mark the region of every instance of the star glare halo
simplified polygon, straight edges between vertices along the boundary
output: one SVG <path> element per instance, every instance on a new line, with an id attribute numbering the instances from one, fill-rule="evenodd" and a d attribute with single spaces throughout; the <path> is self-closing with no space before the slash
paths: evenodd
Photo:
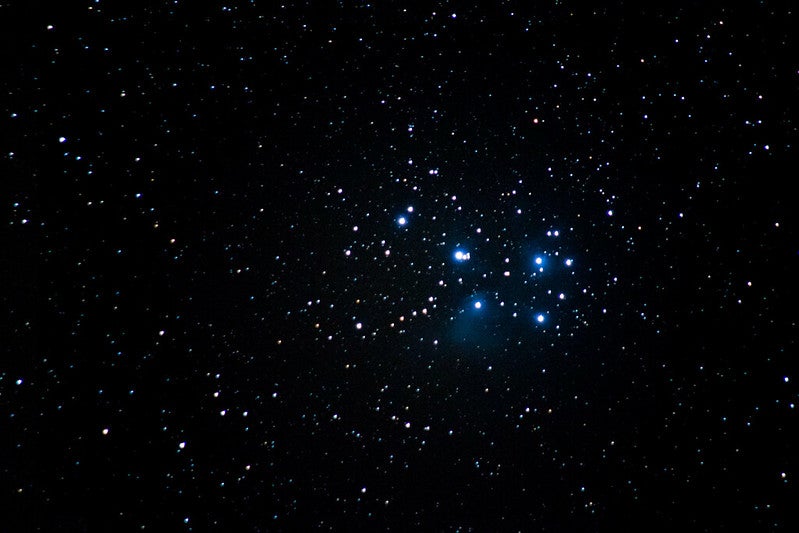
<path id="1" fill-rule="evenodd" d="M 453 256 L 456 261 L 461 262 L 468 261 L 470 258 L 470 253 L 459 249 L 454 252 Z"/>

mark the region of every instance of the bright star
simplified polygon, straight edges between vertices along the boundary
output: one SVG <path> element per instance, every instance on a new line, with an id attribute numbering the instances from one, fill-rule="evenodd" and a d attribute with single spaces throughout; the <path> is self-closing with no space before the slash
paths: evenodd
<path id="1" fill-rule="evenodd" d="M 573 260 L 571 259 L 567 259 L 565 260 L 565 264 L 567 267 L 571 267 L 573 263 Z"/>
<path id="2" fill-rule="evenodd" d="M 542 314 L 538 314 L 536 317 L 536 321 L 539 323 L 543 323 L 545 319 L 544 315 Z"/>
<path id="3" fill-rule="evenodd" d="M 400 216 L 397 221 L 400 226 L 403 226 L 407 224 L 407 220 L 404 216 Z"/>
<path id="4" fill-rule="evenodd" d="M 463 250 L 457 250 L 454 252 L 454 256 L 455 260 L 460 261 L 466 261 L 470 259 L 470 253 L 462 251 Z"/>
<path id="5" fill-rule="evenodd" d="M 542 265 L 543 261 L 544 260 L 540 257 L 536 257 L 535 260 L 535 264 L 538 265 Z"/>
<path id="6" fill-rule="evenodd" d="M 474 304 L 475 309 L 481 309 L 482 307 L 482 302 L 478 301 L 477 300 Z"/>

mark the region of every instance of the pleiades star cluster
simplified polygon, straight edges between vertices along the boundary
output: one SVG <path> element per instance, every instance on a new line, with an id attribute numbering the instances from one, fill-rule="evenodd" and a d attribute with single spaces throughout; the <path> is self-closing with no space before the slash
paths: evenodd
<path id="1" fill-rule="evenodd" d="M 796 531 L 799 465 L 796 280 L 799 257 L 796 184 L 799 71 L 796 6 L 783 2 L 612 2 L 592 6 L 568 0 L 422 3 L 382 2 L 150 1 L 81 0 L 74 2 L 0 2 L 0 210 L 2 225 L 0 347 L 0 531 Z"/>

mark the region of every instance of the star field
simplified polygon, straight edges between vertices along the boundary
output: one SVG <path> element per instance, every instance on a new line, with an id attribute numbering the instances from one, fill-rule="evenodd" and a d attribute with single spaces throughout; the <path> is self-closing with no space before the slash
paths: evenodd
<path id="1" fill-rule="evenodd" d="M 582 6 L 571 2 L 432 3 L 421 7 L 391 3 L 152 2 L 135 6 L 94 0 L 53 6 L 32 2 L 0 3 L 0 172 L 3 227 L 0 392 L 0 506 L 3 531 L 792 531 L 796 530 L 797 421 L 797 272 L 799 249 L 794 187 L 799 93 L 795 8 L 776 2 Z"/>

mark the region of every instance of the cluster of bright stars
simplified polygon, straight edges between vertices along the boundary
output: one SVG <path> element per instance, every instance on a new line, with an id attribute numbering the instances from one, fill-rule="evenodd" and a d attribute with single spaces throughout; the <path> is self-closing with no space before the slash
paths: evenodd
<path id="1" fill-rule="evenodd" d="M 459 249 L 454 252 L 453 256 L 456 261 L 461 262 L 467 261 L 471 258 L 470 253 Z"/>
<path id="2" fill-rule="evenodd" d="M 464 262 L 472 259 L 469 251 L 459 248 L 454 251 L 453 256 L 454 260 L 458 262 Z M 539 273 L 544 273 L 545 259 L 543 255 L 538 255 L 534 257 L 533 261 Z M 534 315 L 534 319 L 535 323 L 543 325 L 546 321 L 546 313 L 539 312 Z M 475 300 L 472 305 L 475 310 L 480 311 L 486 306 L 482 300 Z M 574 261 L 570 258 L 566 258 L 563 263 L 567 267 L 573 267 Z M 554 237 L 559 236 L 559 230 L 551 230 L 547 232 L 547 236 Z M 558 299 L 565 300 L 565 293 L 558 293 Z M 504 274 L 509 276 L 509 271 Z"/>
<path id="3" fill-rule="evenodd" d="M 414 206 L 408 206 L 405 212 L 396 218 L 396 224 L 400 227 L 406 227 L 410 221 L 410 216 L 414 211 Z M 457 248 L 453 253 L 453 259 L 457 262 L 462 263 L 470 260 L 471 256 L 470 252 L 462 248 Z M 541 254 L 534 257 L 533 261 L 539 273 L 544 273 L 544 268 L 545 258 Z M 534 315 L 534 321 L 538 324 L 544 324 L 546 321 L 546 314 L 540 312 Z M 475 310 L 480 311 L 485 307 L 485 303 L 481 300 L 475 300 L 472 305 Z M 558 237 L 560 233 L 558 230 L 550 230 L 546 232 L 548 237 Z M 567 267 L 573 267 L 574 261 L 570 258 L 566 258 L 563 263 Z M 360 321 L 356 325 L 356 329 L 360 330 L 364 327 Z M 565 295 L 561 293 L 557 296 L 561 300 L 565 300 Z M 612 216 L 612 211 L 607 213 Z M 509 271 L 504 274 L 509 276 Z"/>

